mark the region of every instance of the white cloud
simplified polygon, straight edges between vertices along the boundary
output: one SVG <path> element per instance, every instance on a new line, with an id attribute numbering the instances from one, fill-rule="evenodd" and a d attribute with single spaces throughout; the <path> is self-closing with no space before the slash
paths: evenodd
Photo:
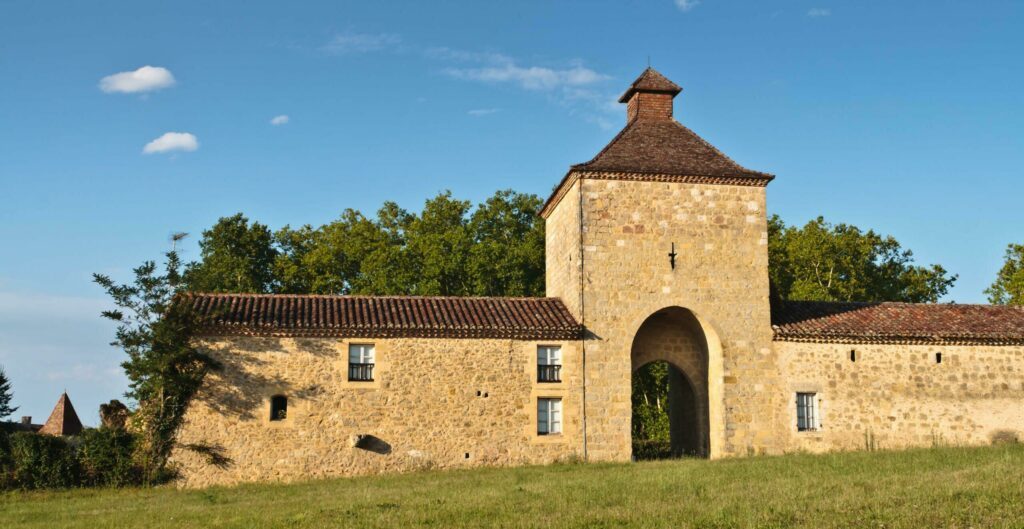
<path id="1" fill-rule="evenodd" d="M 678 9 L 685 12 L 691 10 L 697 6 L 701 2 L 698 0 L 675 0 L 675 3 Z"/>
<path id="2" fill-rule="evenodd" d="M 401 43 L 401 38 L 397 35 L 384 33 L 376 34 L 342 33 L 334 36 L 327 44 L 322 47 L 323 50 L 334 54 L 345 54 L 364 53 L 382 51 L 396 47 Z"/>
<path id="3" fill-rule="evenodd" d="M 807 16 L 812 17 L 826 17 L 831 15 L 830 9 L 824 8 L 812 8 L 807 12 Z"/>
<path id="4" fill-rule="evenodd" d="M 174 132 L 167 132 L 158 138 L 148 143 L 144 148 L 143 153 L 147 154 L 177 151 L 182 151 L 189 152 L 197 150 L 199 145 L 196 136 L 190 133 Z"/>
<path id="5" fill-rule="evenodd" d="M 133 71 L 122 72 L 107 76 L 101 79 L 99 86 L 102 91 L 108 93 L 136 93 L 153 91 L 173 86 L 176 82 L 171 72 L 164 67 L 155 67 L 146 65 Z"/>
<path id="6" fill-rule="evenodd" d="M 289 115 L 279 115 L 274 117 L 270 120 L 270 124 L 276 126 L 287 124 L 290 120 Z"/>
<path id="7" fill-rule="evenodd" d="M 535 92 L 542 92 L 551 101 L 566 108 L 570 113 L 603 128 L 613 128 L 612 121 L 606 116 L 623 114 L 623 108 L 616 103 L 617 94 L 609 93 L 602 86 L 602 82 L 612 78 L 585 67 L 577 60 L 568 63 L 570 67 L 554 68 L 535 66 L 522 66 L 516 59 L 494 51 L 469 51 L 443 47 L 426 48 L 421 52 L 424 57 L 450 63 L 469 63 L 446 68 L 441 71 L 453 78 L 494 84 L 503 83 L 514 85 Z M 481 117 L 501 111 L 497 108 L 482 108 L 468 111 L 469 116 Z"/>
<path id="8" fill-rule="evenodd" d="M 529 67 L 522 67 L 510 62 L 505 64 L 476 68 L 449 68 L 444 70 L 448 75 L 460 79 L 494 83 L 512 82 L 528 90 L 547 90 L 563 86 L 578 86 L 592 84 L 608 77 L 581 66 L 576 66 L 566 69 L 553 69 L 535 66 Z"/>
<path id="9" fill-rule="evenodd" d="M 427 58 L 442 60 L 461 62 L 500 63 L 510 63 L 514 62 L 510 57 L 496 52 L 478 52 L 461 50 L 445 47 L 434 47 L 426 49 L 423 53 Z"/>

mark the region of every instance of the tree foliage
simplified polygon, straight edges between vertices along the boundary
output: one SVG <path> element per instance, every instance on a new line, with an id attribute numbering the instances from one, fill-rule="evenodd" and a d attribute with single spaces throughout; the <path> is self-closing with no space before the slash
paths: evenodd
<path id="1" fill-rule="evenodd" d="M 13 392 L 11 383 L 1 365 L 0 368 L 0 419 L 6 418 L 15 412 L 19 408 L 10 406 L 13 399 Z"/>
<path id="2" fill-rule="evenodd" d="M 865 231 L 848 224 L 829 225 L 821 216 L 801 227 L 788 226 L 776 215 L 769 218 L 769 273 L 772 284 L 783 299 L 829 301 L 855 301 L 870 302 L 893 301 L 916 302 L 935 302 L 948 292 L 958 276 L 951 275 L 941 265 L 919 266 L 914 264 L 912 252 L 903 248 L 893 237 L 880 235 L 871 230 Z"/>
<path id="3" fill-rule="evenodd" d="M 244 215 L 240 213 L 233 216 L 221 218 L 211 229 L 204 231 L 200 244 L 202 262 L 188 264 L 184 276 L 184 281 L 191 290 L 211 292 L 236 292 L 257 293 L 268 292 L 273 282 L 272 267 L 278 253 L 273 246 L 273 236 L 267 227 L 257 222 L 250 223 Z"/>
<path id="4" fill-rule="evenodd" d="M 544 224 L 536 214 L 542 202 L 538 196 L 502 190 L 474 208 L 470 202 L 454 198 L 448 191 L 427 200 L 421 212 L 413 213 L 387 201 L 372 218 L 347 208 L 336 220 L 320 226 L 284 227 L 274 233 L 241 214 L 221 219 L 212 229 L 203 232 L 201 261 L 189 264 L 186 279 L 188 288 L 195 291 L 391 295 L 444 295 L 449 296 L 486 295 L 541 296 L 544 290 Z"/>
<path id="5" fill-rule="evenodd" d="M 632 436 L 635 445 L 656 444 L 667 446 L 670 442 L 670 424 L 668 410 L 669 378 L 669 363 L 662 361 L 648 363 L 635 371 L 632 377 Z"/>
<path id="6" fill-rule="evenodd" d="M 1004 263 L 993 283 L 985 292 L 988 296 L 990 303 L 1004 305 L 1024 305 L 1024 244 L 1009 244 L 1006 250 Z"/>
<path id="7" fill-rule="evenodd" d="M 174 302 L 183 284 L 180 260 L 173 251 L 166 254 L 166 262 L 162 273 L 152 260 L 134 269 L 134 282 L 127 284 L 118 284 L 105 275 L 94 274 L 94 279 L 108 294 L 118 308 L 103 312 L 103 316 L 118 323 L 114 345 L 123 349 L 129 358 L 121 364 L 130 382 L 127 396 L 137 402 L 137 409 L 131 418 L 133 428 L 141 434 L 137 450 L 146 481 L 152 483 L 165 477 L 166 465 L 187 408 L 208 372 L 219 367 L 214 360 L 194 347 L 192 340 L 200 321 L 187 304 Z"/>

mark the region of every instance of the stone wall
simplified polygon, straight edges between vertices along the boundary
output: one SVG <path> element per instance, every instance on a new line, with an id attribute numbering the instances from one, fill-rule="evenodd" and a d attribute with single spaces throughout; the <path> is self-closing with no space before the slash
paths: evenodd
<path id="1" fill-rule="evenodd" d="M 780 397 L 786 403 L 783 429 L 778 433 L 787 450 L 821 451 L 841 449 L 894 448 L 940 444 L 987 444 L 1000 437 L 1015 436 L 1024 438 L 1024 346 L 829 344 L 790 342 L 775 342 L 783 382 Z M 816 432 L 796 432 L 795 392 L 814 392 L 818 394 L 822 428 Z M 936 353 L 941 353 L 941 363 L 936 362 Z"/>
<path id="2" fill-rule="evenodd" d="M 580 396 L 581 374 L 577 342 L 539 342 L 492 339 L 371 339 L 228 337 L 203 341 L 203 347 L 224 364 L 224 370 L 209 377 L 196 403 L 188 410 L 180 444 L 210 447 L 230 461 L 223 467 L 213 466 L 199 450 L 177 449 L 172 459 L 181 469 L 185 487 L 263 480 L 283 480 L 367 474 L 416 469 L 542 463 L 578 456 L 581 447 Z M 348 343 L 373 343 L 377 352 L 373 382 L 348 382 Z M 563 435 L 545 436 L 536 435 L 536 398 L 544 396 L 563 397 Z M 536 383 L 536 345 L 561 345 L 563 354 L 562 383 Z M 275 395 L 288 396 L 288 417 L 282 421 L 270 421 L 270 398 Z M 352 446 L 358 435 L 373 435 L 366 449 Z"/>
<path id="3" fill-rule="evenodd" d="M 778 384 L 778 374 L 771 342 L 767 265 L 767 228 L 764 187 L 633 180 L 585 174 L 574 184 L 582 187 L 582 243 L 566 238 L 549 239 L 548 252 L 558 251 L 557 256 L 571 255 L 582 246 L 583 300 L 579 310 L 588 335 L 584 343 L 587 367 L 587 443 L 589 460 L 630 460 L 630 391 L 632 342 L 643 321 L 665 307 L 682 307 L 693 312 L 708 342 L 708 381 L 711 457 L 780 451 L 775 435 L 780 406 L 770 389 Z M 548 221 L 560 231 L 562 223 L 569 222 L 569 210 L 581 207 L 566 200 L 575 193 L 570 192 L 550 209 Z M 548 295 L 562 296 L 568 305 L 572 286 L 550 282 L 568 273 L 548 270 Z M 668 255 L 675 243 L 676 267 L 671 269 Z"/>
<path id="4" fill-rule="evenodd" d="M 581 274 L 582 260 L 579 182 L 577 181 L 566 189 L 561 199 L 545 220 L 546 296 L 560 298 L 577 321 L 582 321 L 581 304 Z"/>

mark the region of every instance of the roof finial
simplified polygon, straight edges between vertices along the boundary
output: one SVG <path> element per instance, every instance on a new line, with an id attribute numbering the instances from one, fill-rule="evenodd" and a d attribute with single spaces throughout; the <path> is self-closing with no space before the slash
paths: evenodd
<path id="1" fill-rule="evenodd" d="M 651 61 L 649 53 L 647 56 L 647 67 L 650 68 L 651 68 Z"/>

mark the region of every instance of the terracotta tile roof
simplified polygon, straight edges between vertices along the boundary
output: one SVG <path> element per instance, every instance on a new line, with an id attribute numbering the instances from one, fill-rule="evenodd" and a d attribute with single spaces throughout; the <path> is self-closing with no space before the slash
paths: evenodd
<path id="1" fill-rule="evenodd" d="M 46 422 L 38 432 L 44 434 L 60 436 L 75 435 L 79 434 L 83 430 L 83 426 L 78 417 L 66 392 L 62 394 Z"/>
<path id="2" fill-rule="evenodd" d="M 682 92 L 682 88 L 649 66 L 631 85 L 623 95 L 617 100 L 621 103 L 626 103 L 632 94 L 639 91 L 651 92 L 668 93 L 674 96 Z"/>
<path id="3" fill-rule="evenodd" d="M 887 303 L 853 303 L 789 301 L 780 304 L 772 311 L 772 322 L 776 340 L 791 341 L 877 343 L 966 344 L 1024 344 L 1024 307 L 982 305 Z"/>
<path id="4" fill-rule="evenodd" d="M 751 170 L 738 164 L 691 130 L 673 119 L 638 118 L 630 120 L 622 130 L 590 161 L 572 166 L 549 197 L 540 211 L 540 215 L 546 217 L 577 179 L 631 180 L 731 185 L 765 186 L 774 178 L 772 174 Z M 648 69 L 635 81 L 621 98 L 619 102 L 627 102 L 635 92 L 667 93 L 673 97 L 681 91 L 680 87 L 652 69 Z"/>
<path id="5" fill-rule="evenodd" d="M 232 335 L 373 337 L 507 338 L 512 339 L 562 340 L 577 339 L 581 336 L 581 327 L 558 298 L 519 298 L 284 295 L 234 294 L 190 294 L 185 298 L 210 322 L 203 331 L 208 334 Z"/>
<path id="6" fill-rule="evenodd" d="M 766 182 L 774 179 L 773 175 L 744 168 L 731 159 L 686 127 L 674 120 L 634 120 L 628 124 L 611 142 L 590 161 L 572 166 L 570 170 L 583 171 L 622 172 L 699 176 L 746 178 Z"/>

